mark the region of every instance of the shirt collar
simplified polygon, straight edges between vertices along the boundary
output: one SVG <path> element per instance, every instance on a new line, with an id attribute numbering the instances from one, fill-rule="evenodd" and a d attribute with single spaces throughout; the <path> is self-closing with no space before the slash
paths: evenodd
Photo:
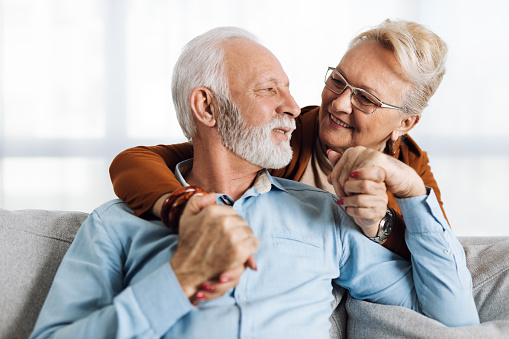
<path id="1" fill-rule="evenodd" d="M 244 197 L 248 192 L 255 191 L 249 195 L 251 195 L 255 192 L 257 193 L 256 195 L 267 193 L 271 190 L 273 186 L 280 190 L 285 191 L 282 185 L 271 176 L 266 169 L 261 169 L 258 173 L 254 183 L 252 187 L 245 192 Z M 193 159 L 188 159 L 177 164 L 175 171 L 175 176 L 178 181 L 184 186 L 189 186 L 189 184 L 185 181 L 184 177 L 189 173 L 192 168 L 193 163 Z"/>
<path id="2" fill-rule="evenodd" d="M 192 159 L 185 160 L 177 164 L 176 168 L 175 169 L 175 176 L 178 181 L 184 186 L 191 186 L 185 181 L 184 177 L 189 173 L 192 168 L 193 163 L 193 159 L 191 158 Z"/>

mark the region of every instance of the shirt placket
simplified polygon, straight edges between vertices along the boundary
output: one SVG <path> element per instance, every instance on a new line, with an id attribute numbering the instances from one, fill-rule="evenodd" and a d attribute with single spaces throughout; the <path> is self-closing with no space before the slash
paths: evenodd
<path id="1" fill-rule="evenodd" d="M 254 272 L 247 268 L 242 275 L 239 284 L 233 289 L 233 295 L 236 304 L 239 309 L 239 338 L 244 339 L 252 339 L 257 337 L 256 332 L 256 321 L 257 317 L 256 313 L 251 306 L 253 295 L 250 288 Z M 234 202 L 233 207 L 240 216 L 244 215 L 243 211 L 244 207 L 243 204 L 246 200 L 246 196 Z"/>

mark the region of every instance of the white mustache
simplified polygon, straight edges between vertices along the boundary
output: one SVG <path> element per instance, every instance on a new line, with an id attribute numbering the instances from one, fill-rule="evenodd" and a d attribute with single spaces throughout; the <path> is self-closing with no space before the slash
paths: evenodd
<path id="1" fill-rule="evenodd" d="M 281 116 L 280 116 L 273 119 L 268 123 L 267 122 L 266 128 L 270 129 L 271 130 L 278 128 L 279 129 L 288 129 L 290 130 L 284 134 L 288 135 L 290 137 L 293 132 L 296 128 L 296 124 L 295 119 Z"/>

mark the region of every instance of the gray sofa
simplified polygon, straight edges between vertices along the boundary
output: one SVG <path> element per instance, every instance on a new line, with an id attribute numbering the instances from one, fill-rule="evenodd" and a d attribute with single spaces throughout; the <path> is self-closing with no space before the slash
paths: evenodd
<path id="1" fill-rule="evenodd" d="M 509 237 L 489 237 L 460 238 L 466 252 L 468 264 L 473 276 L 474 294 L 482 325 L 471 327 L 449 328 L 437 322 L 402 307 L 380 305 L 353 299 L 341 288 L 334 288 L 337 302 L 331 320 L 332 324 L 331 337 L 338 338 L 509 338 Z M 60 262 L 81 224 L 87 217 L 87 213 L 57 211 L 35 210 L 12 211 L 0 209 L 0 338 L 27 338 L 33 327 Z"/>

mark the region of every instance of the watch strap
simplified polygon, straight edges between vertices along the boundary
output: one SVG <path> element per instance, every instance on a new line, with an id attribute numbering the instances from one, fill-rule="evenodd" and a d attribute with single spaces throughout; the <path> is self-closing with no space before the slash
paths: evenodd
<path id="1" fill-rule="evenodd" d="M 378 244 L 382 244 L 385 242 L 392 232 L 394 219 L 393 221 L 394 213 L 394 212 L 391 207 L 387 207 L 386 214 L 382 219 L 379 224 L 379 228 L 377 236 L 373 238 L 369 237 L 369 239 Z"/>

